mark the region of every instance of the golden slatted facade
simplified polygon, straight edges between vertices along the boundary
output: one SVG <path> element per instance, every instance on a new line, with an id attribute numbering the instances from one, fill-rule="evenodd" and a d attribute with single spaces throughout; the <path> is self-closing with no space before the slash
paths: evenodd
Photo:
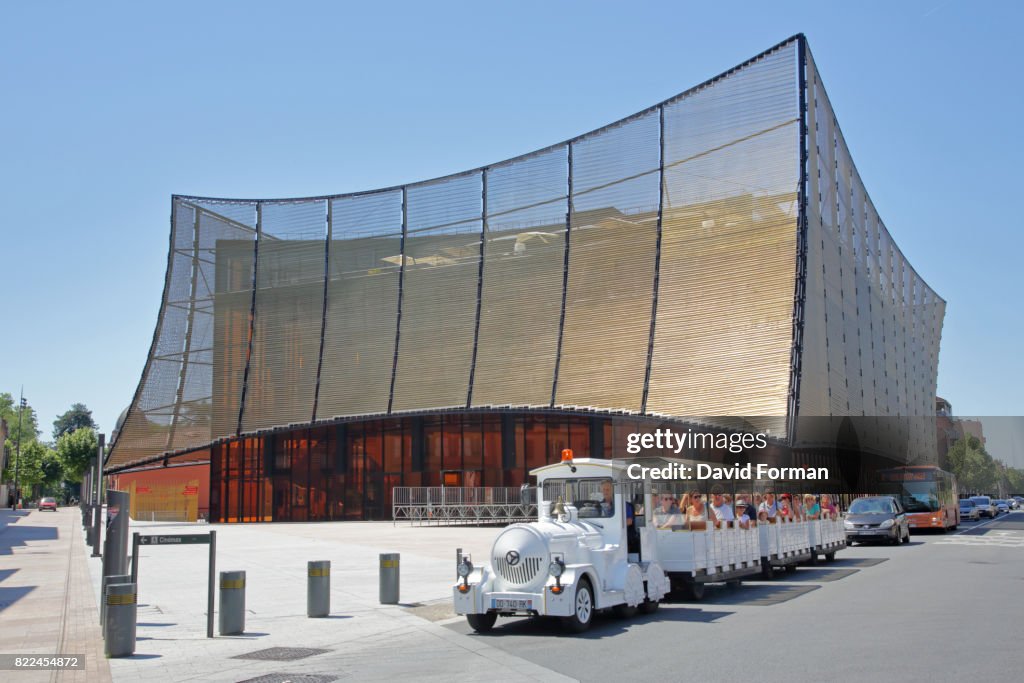
<path id="1" fill-rule="evenodd" d="M 854 167 L 803 36 L 796 36 L 694 89 L 602 129 L 524 156 L 444 178 L 377 191 L 295 200 L 229 200 L 175 196 L 172 203 L 171 248 L 163 303 L 149 359 L 107 466 L 117 469 L 255 434 L 394 416 L 545 411 L 595 416 L 622 415 L 681 421 L 739 417 L 794 445 L 793 427 L 802 416 L 881 416 L 865 446 L 906 443 L 909 452 L 927 452 L 935 433 L 883 418 L 931 415 L 944 303 L 911 268 L 877 215 Z"/>

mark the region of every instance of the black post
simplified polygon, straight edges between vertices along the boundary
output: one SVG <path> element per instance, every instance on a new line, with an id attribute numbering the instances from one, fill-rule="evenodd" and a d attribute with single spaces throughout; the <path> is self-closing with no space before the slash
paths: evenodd
<path id="1" fill-rule="evenodd" d="M 94 525 L 92 557 L 100 557 L 102 520 L 103 466 L 103 454 L 105 446 L 105 435 L 101 433 L 98 436 L 98 444 L 95 469 L 96 475 L 95 479 L 96 493 L 95 497 L 96 503 L 94 510 L 94 517 L 93 521 Z"/>
<path id="2" fill-rule="evenodd" d="M 209 548 L 208 598 L 207 611 L 207 638 L 213 638 L 214 620 L 213 622 L 216 567 L 216 531 L 210 531 Z"/>
<path id="3" fill-rule="evenodd" d="M 140 532 L 133 532 L 132 552 L 131 571 L 130 570 L 131 578 L 131 583 L 136 584 L 138 583 L 138 563 L 139 561 L 138 556 L 140 545 Z"/>
<path id="4" fill-rule="evenodd" d="M 19 401 L 18 424 L 18 436 L 16 444 L 15 470 L 14 493 L 14 509 L 20 509 L 21 505 L 21 499 L 19 485 L 20 445 L 21 447 L 22 421 L 22 415 L 27 403 L 23 395 L 23 386 L 22 388 Z"/>

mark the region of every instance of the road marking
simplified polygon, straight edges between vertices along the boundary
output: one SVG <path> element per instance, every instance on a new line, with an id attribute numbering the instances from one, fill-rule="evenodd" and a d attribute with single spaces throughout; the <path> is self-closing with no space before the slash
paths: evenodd
<path id="1" fill-rule="evenodd" d="M 971 531 L 975 529 L 981 528 L 998 520 L 1000 518 L 996 517 L 995 518 L 991 518 L 985 522 L 977 524 L 969 528 L 966 528 L 962 530 L 957 532 L 954 536 L 958 536 L 967 532 Z"/>
<path id="2" fill-rule="evenodd" d="M 1024 532 L 1016 531 L 998 530 L 984 535 L 964 536 L 957 534 L 941 540 L 935 541 L 935 544 L 949 544 L 977 546 L 1020 547 L 1024 547 Z"/>

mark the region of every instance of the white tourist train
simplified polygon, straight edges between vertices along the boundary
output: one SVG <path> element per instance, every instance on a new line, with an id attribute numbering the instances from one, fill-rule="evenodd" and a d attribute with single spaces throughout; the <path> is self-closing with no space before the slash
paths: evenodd
<path id="1" fill-rule="evenodd" d="M 777 502 L 773 493 L 759 494 L 756 506 L 753 494 L 728 495 L 714 490 L 710 502 L 694 490 L 692 503 L 680 509 L 678 496 L 667 483 L 629 479 L 624 461 L 589 458 L 574 459 L 568 451 L 561 462 L 532 470 L 538 481 L 538 521 L 511 525 L 501 530 L 492 547 L 489 563 L 476 565 L 465 555 L 457 566 L 459 579 L 453 589 L 455 613 L 464 614 L 474 631 L 490 631 L 499 616 L 529 615 L 562 617 L 568 629 L 578 632 L 588 629 L 597 610 L 611 609 L 621 617 L 656 610 L 661 600 L 673 590 L 691 599 L 701 599 L 705 583 L 736 582 L 753 575 L 771 577 L 776 568 L 795 568 L 799 562 L 815 563 L 820 554 L 829 560 L 846 544 L 842 523 L 827 496 L 807 498 L 817 509 L 803 510 L 782 494 Z M 725 504 L 733 512 L 723 515 Z"/>

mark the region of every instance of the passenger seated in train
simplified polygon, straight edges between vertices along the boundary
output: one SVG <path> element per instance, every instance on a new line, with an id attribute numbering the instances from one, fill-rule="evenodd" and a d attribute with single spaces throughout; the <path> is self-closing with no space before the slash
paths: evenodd
<path id="1" fill-rule="evenodd" d="M 819 519 L 821 516 L 821 506 L 817 503 L 813 494 L 806 494 L 804 497 L 804 513 L 806 519 L 815 520 Z"/>
<path id="2" fill-rule="evenodd" d="M 759 520 L 762 513 L 764 513 L 764 520 L 770 523 L 775 523 L 779 509 L 772 492 L 766 492 L 763 497 L 763 499 L 758 508 Z"/>
<path id="3" fill-rule="evenodd" d="M 657 505 L 654 509 L 653 522 L 656 529 L 672 529 L 682 527 L 683 523 L 682 515 L 675 498 L 671 493 L 665 493 L 660 495 Z"/>
<path id="4" fill-rule="evenodd" d="M 793 513 L 791 502 L 791 495 L 787 493 L 783 493 L 779 497 L 777 517 L 780 521 L 785 522 L 792 521 Z"/>
<path id="5" fill-rule="evenodd" d="M 798 494 L 793 494 L 790 501 L 791 505 L 793 521 L 803 521 L 804 517 L 804 513 L 802 501 L 802 497 Z"/>
<path id="6" fill-rule="evenodd" d="M 698 491 L 692 491 L 690 495 L 690 504 L 686 512 L 686 524 L 690 530 L 702 530 L 706 529 L 708 517 L 702 494 Z"/>
<path id="7" fill-rule="evenodd" d="M 821 501 L 820 505 L 823 515 L 826 514 L 833 520 L 837 519 L 838 511 L 833 503 L 829 494 L 823 494 L 821 497 Z"/>
<path id="8" fill-rule="evenodd" d="M 758 523 L 750 518 L 754 511 L 754 506 L 746 503 L 746 499 L 742 499 L 738 497 L 736 499 L 736 525 L 740 528 L 748 528 Z"/>
<path id="9" fill-rule="evenodd" d="M 712 519 L 717 527 L 721 527 L 725 523 L 730 522 L 735 520 L 735 516 L 731 507 L 725 500 L 723 491 L 720 485 L 717 485 L 711 489 L 712 501 L 710 507 Z"/>
<path id="10" fill-rule="evenodd" d="M 747 494 L 743 493 L 738 493 L 736 497 L 735 512 L 736 523 L 739 528 L 748 529 L 752 526 L 756 526 L 756 511 L 750 502 Z"/>

